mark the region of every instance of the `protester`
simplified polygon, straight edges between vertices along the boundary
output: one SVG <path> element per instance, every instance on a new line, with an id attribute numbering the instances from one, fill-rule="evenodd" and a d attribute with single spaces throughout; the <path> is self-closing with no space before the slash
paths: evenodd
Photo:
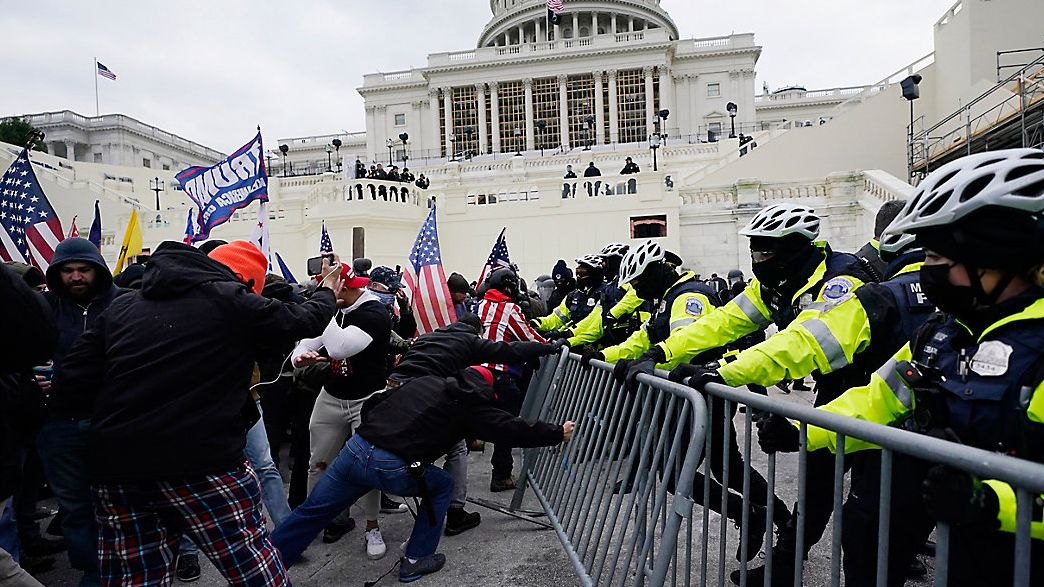
<path id="1" fill-rule="evenodd" d="M 457 317 L 467 313 L 473 313 L 475 309 L 476 303 L 473 297 L 476 293 L 465 277 L 458 273 L 453 272 L 447 279 L 447 284 Z"/>
<path id="2" fill-rule="evenodd" d="M 519 298 L 519 280 L 513 269 L 504 267 L 493 271 L 487 279 L 488 288 L 477 307 L 477 313 L 483 324 L 484 336 L 492 341 L 505 342 L 524 340 L 546 343 L 545 339 L 535 332 L 528 323 L 522 310 L 516 302 Z M 521 408 L 522 388 L 520 384 L 522 373 L 522 365 L 517 363 L 487 363 L 483 365 L 495 374 L 494 390 L 508 412 L 516 416 Z M 510 444 L 496 443 L 491 460 L 492 470 L 490 490 L 494 492 L 505 491 L 515 488 L 515 480 L 512 475 L 513 463 Z"/>
<path id="3" fill-rule="evenodd" d="M 557 308 L 565 299 L 576 287 L 576 282 L 571 271 L 565 261 L 560 259 L 556 263 L 552 271 L 552 276 L 555 286 L 547 301 L 548 308 Z"/>
<path id="4" fill-rule="evenodd" d="M 69 238 L 59 244 L 46 274 L 49 290 L 45 295 L 51 305 L 55 321 L 59 329 L 59 339 L 52 361 L 51 370 L 37 369 L 36 381 L 47 398 L 47 417 L 37 438 L 37 445 L 48 481 L 65 514 L 62 527 L 71 566 L 83 572 L 80 586 L 98 585 L 98 531 L 92 506 L 87 467 L 88 457 L 87 431 L 91 424 L 93 405 L 91 399 L 100 390 L 94 387 L 85 394 L 66 393 L 58 381 L 66 367 L 66 355 L 83 333 L 95 327 L 98 320 L 115 299 L 125 292 L 114 285 L 108 268 L 97 247 L 85 238 Z M 68 382 L 73 383 L 73 378 L 64 378 Z"/>
<path id="5" fill-rule="evenodd" d="M 573 179 L 577 178 L 577 176 L 573 169 L 572 164 L 567 164 L 566 168 L 566 172 L 563 179 Z"/>
<path id="6" fill-rule="evenodd" d="M 631 157 L 627 157 L 625 160 L 625 165 L 620 173 L 623 174 L 632 174 L 639 173 L 640 169 L 638 165 L 634 163 Z"/>
<path id="7" fill-rule="evenodd" d="M 5 325 L 5 334 L 0 337 L 0 516 L 8 506 L 20 475 L 18 426 L 15 394 L 19 392 L 18 387 L 31 378 L 32 367 L 43 363 L 54 355 L 58 335 L 54 313 L 40 294 L 32 289 L 22 277 L 7 267 L 0 265 L 0 321 Z M 0 547 L 0 583 L 30 587 L 41 587 L 40 583 L 22 569 L 6 549 Z"/>
<path id="8" fill-rule="evenodd" d="M 335 310 L 333 290 L 340 289 L 341 280 L 325 261 L 321 288 L 304 304 L 285 304 L 261 296 L 268 259 L 252 244 L 240 241 L 214 248 L 211 258 L 188 245 L 164 241 L 149 260 L 141 290 L 117 298 L 70 350 L 64 368 L 55 372 L 54 393 L 63 400 L 94 407 L 90 425 L 88 461 L 97 518 L 102 581 L 104 585 L 168 584 L 174 571 L 174 554 L 181 536 L 189 534 L 230 583 L 241 585 L 289 585 L 283 566 L 269 542 L 261 515 L 258 482 L 244 456 L 246 433 L 259 416 L 248 390 L 259 347 L 319 333 Z"/>
<path id="9" fill-rule="evenodd" d="M 584 177 L 592 177 L 601 176 L 601 173 L 592 160 L 584 172 Z"/>
<path id="10" fill-rule="evenodd" d="M 340 310 L 319 337 L 302 340 L 293 351 L 292 360 L 296 368 L 325 362 L 329 368 L 309 422 L 311 455 L 309 471 L 309 492 L 313 491 L 329 464 L 337 455 L 345 440 L 359 426 L 362 405 L 367 398 L 384 388 L 387 375 L 384 368 L 392 326 L 387 310 L 375 294 L 368 289 L 369 279 L 355 275 L 349 267 L 343 267 L 341 275 L 345 286 L 337 295 L 337 305 Z M 375 491 L 365 497 L 362 506 L 367 519 L 365 539 L 367 556 L 373 560 L 385 556 L 386 547 L 379 528 L 380 493 Z M 347 513 L 328 527 L 324 537 L 326 542 L 335 542 L 350 530 Z"/>
<path id="11" fill-rule="evenodd" d="M 575 425 L 568 421 L 561 425 L 542 422 L 531 424 L 502 410 L 493 390 L 493 374 L 483 367 L 472 367 L 449 377 L 429 375 L 412 380 L 392 391 L 377 395 L 367 403 L 362 424 L 344 447 L 308 498 L 272 536 L 286 564 L 292 565 L 320 530 L 331 518 L 369 492 L 381 490 L 406 496 L 420 496 L 422 502 L 399 569 L 400 582 L 411 582 L 441 569 L 445 563 L 445 556 L 436 552 L 453 490 L 452 476 L 432 463 L 468 436 L 477 436 L 510 446 L 551 446 L 570 439 Z"/>
<path id="12" fill-rule="evenodd" d="M 357 179 L 365 178 L 367 174 L 367 170 L 365 164 L 364 165 L 358 157 L 355 161 L 354 170 L 356 180 Z"/>
<path id="13" fill-rule="evenodd" d="M 426 189 L 430 186 L 430 182 L 428 178 L 422 173 L 421 173 L 415 181 L 415 185 L 419 188 Z"/>

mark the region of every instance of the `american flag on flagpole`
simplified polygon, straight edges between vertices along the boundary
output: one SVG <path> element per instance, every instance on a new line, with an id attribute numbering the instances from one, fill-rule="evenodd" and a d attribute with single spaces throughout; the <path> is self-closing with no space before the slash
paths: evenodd
<path id="1" fill-rule="evenodd" d="M 561 13 L 564 9 L 563 0 L 547 0 L 548 20 L 551 25 L 556 25 L 560 24 Z"/>
<path id="2" fill-rule="evenodd" d="M 483 283 L 487 275 L 497 269 L 503 267 L 509 267 L 511 265 L 505 237 L 506 228 L 503 228 L 482 270 L 477 283 Z"/>
<path id="3" fill-rule="evenodd" d="M 193 209 L 188 209 L 187 221 L 184 238 L 182 242 L 190 245 L 194 242 L 196 234 L 198 233 L 194 220 L 194 219 L 199 212 Z"/>
<path id="4" fill-rule="evenodd" d="M 97 74 L 107 78 L 115 81 L 117 78 L 116 74 L 100 62 L 96 62 L 97 66 Z"/>
<path id="5" fill-rule="evenodd" d="M 75 238 L 80 236 L 78 230 L 76 222 L 78 215 L 74 215 L 74 216 L 71 222 L 71 227 L 68 234 L 67 238 Z"/>
<path id="6" fill-rule="evenodd" d="M 456 321 L 456 315 L 449 292 L 442 263 L 437 231 L 436 216 L 436 208 L 433 206 L 421 228 L 409 258 L 404 277 L 411 294 L 412 304 L 418 324 L 418 334 L 424 334 L 448 325 Z"/>
<path id="7" fill-rule="evenodd" d="M 0 260 L 30 263 L 45 272 L 54 254 L 54 250 L 64 238 L 64 233 L 58 216 L 44 194 L 29 161 L 27 147 L 20 154 L 0 180 Z"/>
<path id="8" fill-rule="evenodd" d="M 330 237 L 325 224 L 325 219 L 322 223 L 322 230 L 320 248 L 319 255 L 332 254 L 334 251 Z"/>

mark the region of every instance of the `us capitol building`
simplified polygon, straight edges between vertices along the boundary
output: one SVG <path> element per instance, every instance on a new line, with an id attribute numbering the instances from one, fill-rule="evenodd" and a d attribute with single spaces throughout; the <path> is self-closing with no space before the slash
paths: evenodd
<path id="1" fill-rule="evenodd" d="M 358 90 L 365 102 L 365 132 L 267 139 L 272 245 L 301 278 L 306 257 L 317 255 L 322 220 L 342 257 L 366 256 L 389 266 L 403 265 L 429 206 L 436 204 L 445 269 L 476 278 L 499 231 L 506 226 L 510 253 L 528 279 L 549 271 L 556 261 L 593 251 L 608 242 L 657 238 L 684 257 L 688 267 L 704 275 L 749 265 L 746 243 L 736 232 L 762 206 L 784 199 L 813 205 L 824 217 L 823 236 L 837 249 L 854 250 L 870 238 L 874 212 L 883 201 L 906 197 L 918 172 L 960 146 L 960 136 L 937 145 L 934 138 L 959 131 L 971 117 L 990 116 L 986 106 L 960 115 L 962 106 L 987 93 L 990 107 L 1013 96 L 996 52 L 1042 46 L 1040 0 L 960 0 L 934 23 L 935 52 L 910 56 L 910 64 L 864 86 L 821 89 L 755 87 L 755 70 L 762 50 L 752 33 L 697 39 L 685 38 L 658 0 L 576 0 L 567 2 L 560 23 L 549 27 L 544 0 L 489 0 L 490 18 L 471 49 L 428 55 L 424 67 L 365 75 Z M 43 187 L 66 224 L 73 214 L 89 219 L 94 200 L 100 200 L 105 224 L 103 254 L 114 259 L 132 207 L 143 217 L 146 246 L 182 237 L 189 203 L 172 178 L 186 164 L 212 164 L 222 156 L 203 146 L 122 115 L 87 117 L 65 111 L 28 115 L 29 121 L 46 133 L 51 155 L 34 155 Z M 410 184 L 353 178 L 356 159 L 367 166 L 392 162 L 432 181 L 427 191 Z M 212 233 L 217 239 L 247 238 L 257 221 L 254 204 Z M 899 82 L 915 74 L 921 76 L 913 129 Z M 1018 98 L 1025 109 L 1028 78 L 1040 83 L 1039 67 L 1024 72 Z M 639 174 L 619 175 L 627 156 L 642 166 Z M 601 170 L 601 178 L 583 178 L 583 171 L 592 162 Z M 987 119 L 975 128 L 986 131 L 1003 120 Z M 1019 53 L 1023 66 L 1043 55 Z M 3 165 L 13 158 L 11 147 L 0 150 Z M 562 179 L 569 164 L 580 179 Z"/>

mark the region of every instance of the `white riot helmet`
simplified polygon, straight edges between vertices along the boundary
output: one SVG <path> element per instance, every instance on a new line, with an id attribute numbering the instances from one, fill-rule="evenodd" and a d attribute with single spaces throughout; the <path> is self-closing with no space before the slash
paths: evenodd
<path id="1" fill-rule="evenodd" d="M 588 254 L 575 259 L 576 265 L 583 266 L 598 271 L 602 271 L 604 268 L 604 263 L 601 255 Z"/>
<path id="2" fill-rule="evenodd" d="M 604 257 L 616 257 L 623 258 L 627 253 L 630 247 L 626 244 L 620 243 L 611 243 L 602 248 L 600 254 Z"/>
<path id="3" fill-rule="evenodd" d="M 1044 211 L 1044 150 L 1021 148 L 995 151 L 967 156 L 947 164 L 929 174 L 920 184 L 904 208 L 889 226 L 886 233 L 911 233 L 927 228 L 949 225 L 974 212 L 988 206 L 1021 210 L 1033 215 Z M 1002 232 L 1010 230 L 1008 226 L 997 226 L 996 230 Z"/>
<path id="4" fill-rule="evenodd" d="M 800 234 L 813 241 L 818 237 L 820 229 L 820 218 L 811 207 L 789 203 L 770 205 L 757 213 L 754 217 L 739 233 L 744 236 L 751 237 L 759 236 L 763 237 L 780 238 L 790 234 Z"/>
<path id="5" fill-rule="evenodd" d="M 631 282 L 642 274 L 649 266 L 658 261 L 664 260 L 665 256 L 664 250 L 659 244 L 652 240 L 648 240 L 637 247 L 631 249 L 624 257 L 621 262 L 620 275 L 619 283 L 622 285 Z"/>
<path id="6" fill-rule="evenodd" d="M 901 252 L 913 243 L 916 238 L 911 234 L 885 232 L 882 236 L 879 243 L 879 252 L 889 254 L 897 254 Z"/>

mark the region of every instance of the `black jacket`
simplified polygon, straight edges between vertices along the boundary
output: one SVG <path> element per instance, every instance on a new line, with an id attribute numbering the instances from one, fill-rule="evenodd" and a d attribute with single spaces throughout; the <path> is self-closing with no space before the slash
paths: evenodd
<path id="1" fill-rule="evenodd" d="M 246 431 L 257 417 L 248 390 L 259 347 L 271 347 L 285 341 L 320 334 L 336 310 L 333 292 L 320 287 L 307 303 L 288 304 L 256 295 L 224 266 L 192 247 L 174 242 L 163 242 L 149 260 L 141 290 L 117 298 L 89 331 L 72 346 L 55 386 L 57 392 L 74 397 L 88 396 L 99 389 L 88 437 L 88 465 L 91 478 L 101 481 L 165 480 L 193 478 L 228 471 L 243 463 Z"/>
<path id="2" fill-rule="evenodd" d="M 525 341 L 508 342 L 496 342 L 480 337 L 474 326 L 458 322 L 416 338 L 389 377 L 402 382 L 428 375 L 447 377 L 469 366 L 485 363 L 506 363 L 519 364 L 547 354 L 553 348 L 542 343 Z"/>
<path id="3" fill-rule="evenodd" d="M 491 388 L 476 371 L 468 369 L 454 377 L 425 376 L 409 381 L 396 390 L 377 394 L 363 405 L 362 422 L 356 433 L 379 447 L 395 454 L 407 462 L 431 463 L 448 452 L 455 444 L 466 438 L 477 438 L 518 447 L 551 446 L 564 440 L 561 425 L 541 422 L 531 424 L 497 407 L 498 401 Z"/>
<path id="4" fill-rule="evenodd" d="M 44 364 L 53 354 L 57 339 L 57 331 L 52 313 L 42 295 L 30 289 L 21 276 L 6 267 L 0 266 L 0 321 L 3 325 L 3 333 L 0 337 L 0 502 L 13 493 L 19 470 L 17 449 L 20 445 L 17 436 L 16 406 L 19 387 L 30 375 L 32 366 Z"/>
<path id="5" fill-rule="evenodd" d="M 115 286 L 110 271 L 96 246 L 85 238 L 68 239 L 59 245 L 46 273 L 48 291 L 45 295 L 52 308 L 59 333 L 57 345 L 53 356 L 54 368 L 53 382 L 55 386 L 47 401 L 49 414 L 59 418 L 82 419 L 89 418 L 92 407 L 91 401 L 81 402 L 76 399 L 68 402 L 69 397 L 58 393 L 57 382 L 65 364 L 65 358 L 73 344 L 87 330 L 93 327 L 99 317 L 117 297 L 130 291 Z M 70 262 L 84 262 L 95 266 L 96 274 L 93 290 L 95 294 L 92 300 L 84 304 L 74 302 L 65 290 L 60 274 L 61 266 Z"/>
<path id="6" fill-rule="evenodd" d="M 600 170 L 596 167 L 592 166 L 588 166 L 583 173 L 584 177 L 594 177 L 601 176 Z"/>
<path id="7" fill-rule="evenodd" d="M 364 349 L 347 358 L 331 359 L 324 380 L 324 388 L 330 395 L 343 400 L 355 400 L 364 398 L 385 387 L 387 374 L 386 361 L 392 328 L 391 320 L 385 306 L 375 297 L 363 301 L 349 311 L 341 311 L 335 315 L 336 324 L 343 329 L 353 326 L 365 332 L 372 340 Z M 326 348 L 320 353 L 326 355 Z"/>

